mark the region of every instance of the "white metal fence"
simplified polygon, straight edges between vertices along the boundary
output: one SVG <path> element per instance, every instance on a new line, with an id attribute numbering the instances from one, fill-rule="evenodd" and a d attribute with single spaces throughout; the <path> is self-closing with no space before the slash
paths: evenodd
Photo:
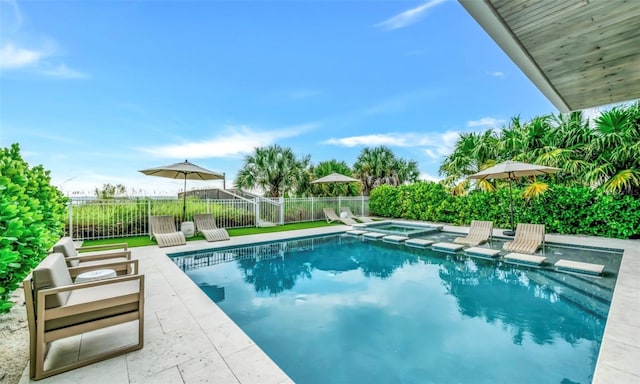
<path id="1" fill-rule="evenodd" d="M 178 199 L 135 199 L 89 200 L 72 199 L 68 209 L 68 221 L 66 225 L 66 235 L 79 240 L 140 236 L 149 234 L 149 216 L 162 215 L 174 215 L 178 229 L 181 221 L 192 221 L 194 213 L 213 213 L 218 227 L 233 228 L 261 226 L 320 220 L 324 219 L 323 208 L 330 207 L 339 212 L 342 207 L 349 207 L 355 215 L 369 215 L 368 196 L 353 197 L 287 198 L 271 199 L 259 197 L 251 199 L 187 199 L 186 217 L 183 218 L 183 201 Z"/>

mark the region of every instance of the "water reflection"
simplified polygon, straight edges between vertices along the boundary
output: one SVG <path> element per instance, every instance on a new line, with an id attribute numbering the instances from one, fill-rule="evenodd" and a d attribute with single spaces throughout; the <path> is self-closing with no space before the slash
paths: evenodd
<path id="1" fill-rule="evenodd" d="M 478 265 L 474 259 L 463 262 L 443 258 L 439 267 L 439 275 L 449 294 L 455 297 L 461 314 L 465 316 L 484 318 L 489 324 L 498 321 L 509 326 L 514 330 L 513 341 L 517 346 L 521 344 L 525 334 L 529 334 L 534 342 L 538 344 L 552 343 L 555 335 L 559 335 L 573 346 L 579 339 L 594 341 L 600 340 L 604 326 L 604 320 L 585 311 L 575 311 L 572 305 L 565 304 L 553 287 L 536 283 L 532 281 L 538 271 L 519 268 L 509 265 L 501 265 L 497 267 L 492 263 L 486 266 Z M 577 327 L 580 323 L 588 326 Z"/>

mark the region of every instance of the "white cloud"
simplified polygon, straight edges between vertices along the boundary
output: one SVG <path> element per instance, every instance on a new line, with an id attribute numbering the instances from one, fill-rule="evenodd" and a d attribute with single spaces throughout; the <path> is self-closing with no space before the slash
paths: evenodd
<path id="1" fill-rule="evenodd" d="M 36 65 L 45 55 L 42 51 L 33 50 L 17 47 L 12 43 L 6 43 L 0 50 L 0 69 L 17 69 Z"/>
<path id="2" fill-rule="evenodd" d="M 235 156 L 247 154 L 253 152 L 254 148 L 270 145 L 281 139 L 297 136 L 307 131 L 317 127 L 318 123 L 310 123 L 277 130 L 267 131 L 258 131 L 246 126 L 232 127 L 227 127 L 226 133 L 207 140 L 186 141 L 182 143 L 157 146 L 153 147 L 139 148 L 140 151 L 159 157 L 180 159 L 185 158 L 206 158 Z"/>
<path id="3" fill-rule="evenodd" d="M 502 78 L 506 75 L 502 72 L 498 71 L 493 71 L 495 72 L 491 72 L 491 76 L 498 78 Z"/>
<path id="4" fill-rule="evenodd" d="M 349 147 L 362 146 L 377 146 L 382 145 L 402 147 L 437 147 L 446 141 L 450 141 L 448 137 L 451 133 L 457 135 L 457 132 L 437 133 L 417 133 L 394 133 L 376 134 L 338 138 L 332 138 L 322 142 L 325 144 Z M 456 138 L 452 141 L 455 143 Z"/>
<path id="5" fill-rule="evenodd" d="M 397 146 L 401 146 L 403 147 L 408 146 L 406 138 L 393 134 L 372 134 L 374 135 L 355 136 L 340 138 L 330 138 L 323 143 L 341 146 L 352 147 L 361 145 L 366 146 L 378 146 L 382 145 Z"/>
<path id="6" fill-rule="evenodd" d="M 447 0 L 433 0 L 414 8 L 407 10 L 375 25 L 378 27 L 385 30 L 392 30 L 404 28 L 414 24 L 420 20 L 423 17 L 427 10 Z"/>
<path id="7" fill-rule="evenodd" d="M 422 180 L 428 181 L 437 182 L 441 180 L 441 178 L 424 173 L 422 173 L 419 175 L 419 179 Z"/>
<path id="8" fill-rule="evenodd" d="M 90 77 L 86 74 L 67 67 L 64 63 L 62 63 L 55 67 L 49 68 L 42 68 L 37 71 L 42 74 L 47 76 L 68 79 L 82 79 Z"/>
<path id="9" fill-rule="evenodd" d="M 493 118 L 491 117 L 485 117 L 478 120 L 473 120 L 469 121 L 466 123 L 467 127 L 472 127 L 470 128 L 479 127 L 486 127 L 488 128 L 497 126 L 505 123 L 505 120 Z"/>

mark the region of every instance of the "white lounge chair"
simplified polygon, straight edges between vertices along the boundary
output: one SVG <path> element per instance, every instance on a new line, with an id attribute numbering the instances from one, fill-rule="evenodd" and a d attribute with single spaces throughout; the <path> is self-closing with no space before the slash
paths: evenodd
<path id="1" fill-rule="evenodd" d="M 186 239 L 183 233 L 177 230 L 173 216 L 150 216 L 151 234 L 151 238 L 155 238 L 159 247 L 164 247 L 182 245 L 186 245 Z"/>
<path id="2" fill-rule="evenodd" d="M 516 229 L 514 240 L 509 242 L 505 242 L 503 246 L 503 250 L 511 252 L 529 254 L 533 254 L 540 248 L 544 246 L 545 234 L 545 226 L 541 224 L 528 224 L 518 223 Z"/>
<path id="3" fill-rule="evenodd" d="M 343 218 L 337 215 L 334 209 L 332 208 L 323 208 L 323 211 L 325 215 L 325 217 L 328 223 L 331 223 L 337 221 L 341 222 L 346 225 L 350 225 L 357 224 L 357 223 L 354 219 L 348 218 Z"/>
<path id="4" fill-rule="evenodd" d="M 196 228 L 196 232 L 202 233 L 208 242 L 216 241 L 229 240 L 230 238 L 228 233 L 226 229 L 217 227 L 215 220 L 212 214 L 194 214 L 193 216 Z"/>
<path id="5" fill-rule="evenodd" d="M 454 241 L 454 243 L 468 245 L 473 247 L 484 243 L 490 240 L 492 236 L 493 230 L 493 221 L 483 221 L 473 220 L 471 223 L 468 235 L 464 237 L 457 237 Z"/>
<path id="6" fill-rule="evenodd" d="M 356 220 L 360 222 L 367 223 L 372 222 L 374 221 L 370 218 L 365 216 L 357 216 L 353 214 L 349 207 L 342 207 L 340 211 L 346 213 L 346 214 L 348 218 Z"/>

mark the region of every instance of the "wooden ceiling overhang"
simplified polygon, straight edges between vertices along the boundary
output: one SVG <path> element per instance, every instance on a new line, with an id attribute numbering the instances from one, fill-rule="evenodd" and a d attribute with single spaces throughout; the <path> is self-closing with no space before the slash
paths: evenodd
<path id="1" fill-rule="evenodd" d="M 640 0 L 458 0 L 461 4 L 550 101 L 562 112 L 571 111 L 640 99 Z"/>

